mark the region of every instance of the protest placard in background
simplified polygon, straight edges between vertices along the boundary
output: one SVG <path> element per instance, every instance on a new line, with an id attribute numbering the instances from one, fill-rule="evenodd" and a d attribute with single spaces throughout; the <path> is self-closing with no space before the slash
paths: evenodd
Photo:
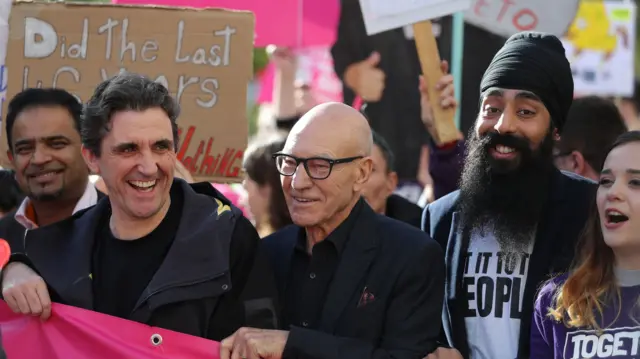
<path id="1" fill-rule="evenodd" d="M 500 36 L 507 37 L 522 31 L 539 31 L 553 34 L 559 37 L 565 34 L 575 15 L 579 4 L 579 0 L 502 0 L 474 0 L 471 6 L 465 13 L 465 21 Z"/>
<path id="2" fill-rule="evenodd" d="M 360 0 L 360 4 L 362 11 L 366 30 L 369 35 L 373 35 L 385 31 L 406 26 L 422 21 L 436 18 L 455 13 L 455 12 L 467 10 L 470 6 L 471 0 L 377 0 Z"/>
<path id="3" fill-rule="evenodd" d="M 563 41 L 567 56 L 572 66 L 576 94 L 610 96 L 633 96 L 634 90 L 634 64 L 636 33 L 636 5 L 632 2 L 608 1 L 582 1 L 576 16 Z"/>
<path id="4" fill-rule="evenodd" d="M 252 61 L 254 26 L 255 21 L 253 13 L 218 9 L 193 9 L 157 7 L 18 2 L 14 4 L 9 21 L 9 38 L 6 63 L 8 71 L 8 99 L 26 87 L 57 87 L 66 89 L 85 103 L 99 83 L 123 70 L 143 74 L 165 85 L 181 105 L 182 111 L 178 121 L 180 132 L 180 143 L 178 157 L 197 179 L 221 182 L 240 181 L 243 152 L 247 145 L 248 125 L 246 117 L 247 86 L 252 76 Z M 6 141 L 2 140 L 1 155 L 5 160 Z"/>

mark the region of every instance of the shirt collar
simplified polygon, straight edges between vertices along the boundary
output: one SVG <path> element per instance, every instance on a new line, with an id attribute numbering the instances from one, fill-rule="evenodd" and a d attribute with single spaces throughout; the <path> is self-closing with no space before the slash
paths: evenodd
<path id="1" fill-rule="evenodd" d="M 361 197 L 351 211 L 348 217 L 333 231 L 329 234 L 325 240 L 332 243 L 335 247 L 338 253 L 341 254 L 349 237 L 351 231 L 364 205 L 364 199 Z M 298 241 L 296 245 L 296 249 L 307 253 L 307 246 L 306 233 L 303 227 L 299 231 Z"/>
<path id="2" fill-rule="evenodd" d="M 38 226 L 35 222 L 35 214 L 30 199 L 25 197 L 15 214 L 15 220 L 22 225 L 25 229 L 30 230 L 38 228 Z M 77 203 L 72 213 L 73 214 L 90 207 L 96 204 L 98 199 L 98 195 L 94 185 L 89 180 L 88 182 L 85 191 Z"/>

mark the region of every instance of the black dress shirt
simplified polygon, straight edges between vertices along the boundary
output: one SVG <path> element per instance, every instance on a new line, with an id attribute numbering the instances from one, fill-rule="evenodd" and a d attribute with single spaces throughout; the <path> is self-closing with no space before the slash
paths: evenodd
<path id="1" fill-rule="evenodd" d="M 344 249 L 347 244 L 351 230 L 357 217 L 363 206 L 364 199 L 360 199 L 347 218 L 324 240 L 314 245 L 310 256 L 307 250 L 307 239 L 304 229 L 300 229 L 297 242 L 291 263 L 291 268 L 285 296 L 284 317 L 285 327 L 296 326 L 312 329 L 316 329 L 323 310 L 323 307 L 328 289 Z"/>

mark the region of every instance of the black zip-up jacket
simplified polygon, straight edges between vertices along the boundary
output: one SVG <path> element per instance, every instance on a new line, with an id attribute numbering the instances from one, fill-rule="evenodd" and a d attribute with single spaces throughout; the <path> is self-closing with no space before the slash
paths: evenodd
<path id="1" fill-rule="evenodd" d="M 184 194 L 184 202 L 180 224 L 173 243 L 160 267 L 144 291 L 130 316 L 126 319 L 183 333 L 219 341 L 232 334 L 242 326 L 277 328 L 274 280 L 270 269 L 258 254 L 259 237 L 252 225 L 232 203 L 208 183 L 189 184 L 176 178 L 172 186 L 180 186 Z M 42 276 L 48 286 L 53 301 L 86 309 L 93 310 L 92 282 L 90 277 L 93 246 L 101 216 L 108 207 L 108 198 L 104 198 L 95 206 L 58 223 L 27 232 L 26 252 L 13 254 L 9 262 L 19 261 L 27 264 Z"/>
<path id="2" fill-rule="evenodd" d="M 0 237 L 8 242 L 12 253 L 23 253 L 27 234 L 29 230 L 28 230 L 14 218 L 17 210 L 13 210 L 2 218 L 0 220 Z M 98 201 L 105 197 L 106 195 L 96 189 Z"/>

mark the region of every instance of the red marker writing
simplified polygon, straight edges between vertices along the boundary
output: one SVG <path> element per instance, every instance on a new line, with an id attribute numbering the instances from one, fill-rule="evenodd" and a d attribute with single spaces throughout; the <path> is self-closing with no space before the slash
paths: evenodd
<path id="1" fill-rule="evenodd" d="M 7 241 L 1 238 L 0 239 L 0 269 L 4 267 L 10 259 L 11 251 L 10 247 Z"/>

